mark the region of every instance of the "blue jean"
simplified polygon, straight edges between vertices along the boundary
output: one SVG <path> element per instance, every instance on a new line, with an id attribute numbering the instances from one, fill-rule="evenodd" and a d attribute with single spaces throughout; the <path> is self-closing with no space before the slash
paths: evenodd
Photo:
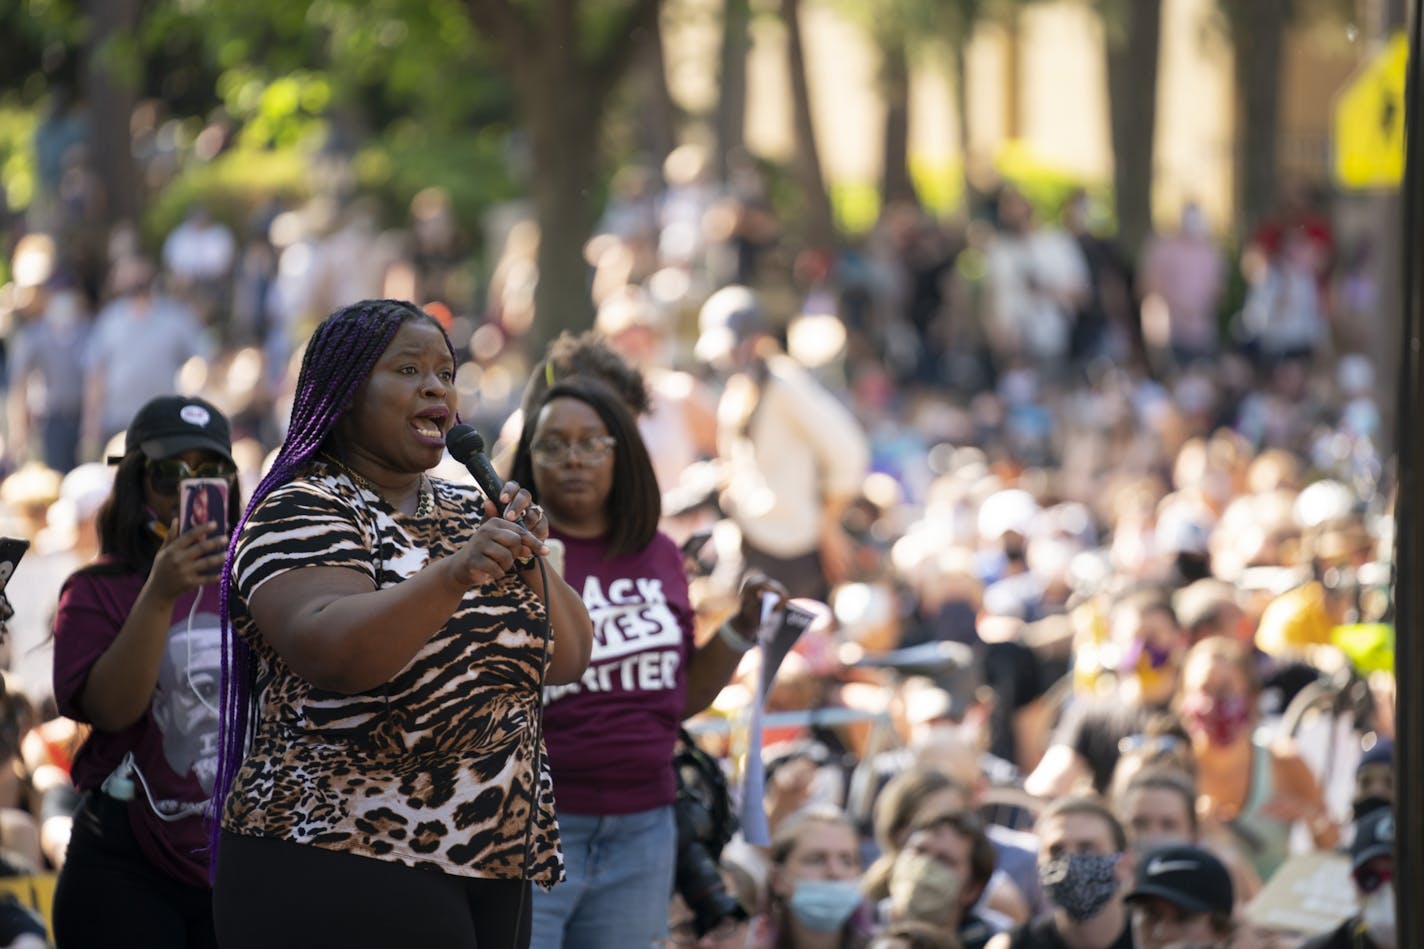
<path id="1" fill-rule="evenodd" d="M 672 806 L 630 814 L 601 817 L 557 812 L 559 832 L 564 855 L 567 879 L 549 892 L 534 887 L 531 949 L 650 949 L 666 937 L 669 904 L 674 878 L 677 831 Z"/>

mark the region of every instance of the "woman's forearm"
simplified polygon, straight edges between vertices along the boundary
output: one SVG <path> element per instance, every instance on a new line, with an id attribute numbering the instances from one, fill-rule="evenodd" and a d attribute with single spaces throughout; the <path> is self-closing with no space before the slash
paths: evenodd
<path id="1" fill-rule="evenodd" d="M 156 593 L 146 582 L 113 643 L 91 667 L 78 701 L 79 706 L 95 727 L 104 731 L 118 731 L 138 721 L 149 706 L 157 681 L 176 600 Z"/>

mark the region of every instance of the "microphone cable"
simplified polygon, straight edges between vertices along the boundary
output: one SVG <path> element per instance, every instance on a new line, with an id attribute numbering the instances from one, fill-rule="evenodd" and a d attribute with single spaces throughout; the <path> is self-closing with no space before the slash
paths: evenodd
<path id="1" fill-rule="evenodd" d="M 542 641 L 541 657 L 538 669 L 538 682 L 535 694 L 533 751 L 531 758 L 533 766 L 529 796 L 530 810 L 526 824 L 520 894 L 516 915 L 511 949 L 520 949 L 520 930 L 524 920 L 525 903 L 529 898 L 533 884 L 528 875 L 532 859 L 533 833 L 538 814 L 542 779 L 542 754 L 543 697 L 547 666 L 552 638 L 551 629 L 548 577 L 544 557 L 536 555 L 545 601 L 544 614 L 540 629 Z M 527 579 L 520 575 L 520 580 L 533 590 Z M 529 928 L 532 940 L 532 906 Z"/>

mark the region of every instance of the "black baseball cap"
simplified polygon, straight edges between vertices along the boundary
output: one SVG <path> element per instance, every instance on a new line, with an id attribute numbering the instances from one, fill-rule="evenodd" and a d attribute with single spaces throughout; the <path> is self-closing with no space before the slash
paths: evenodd
<path id="1" fill-rule="evenodd" d="M 1127 901 L 1147 897 L 1158 897 L 1190 913 L 1214 913 L 1231 914 L 1234 908 L 1234 891 L 1229 872 L 1218 858 L 1202 848 L 1189 845 L 1168 845 L 1151 851 L 1139 860 L 1134 889 L 1125 896 Z"/>
<path id="2" fill-rule="evenodd" d="M 1352 869 L 1357 870 L 1370 860 L 1378 856 L 1392 856 L 1395 851 L 1395 823 L 1392 808 L 1382 807 L 1370 811 L 1358 819 L 1355 826 L 1355 835 L 1350 847 Z"/>
<path id="3" fill-rule="evenodd" d="M 135 415 L 126 431 L 125 455 L 141 450 L 150 459 L 163 459 L 194 449 L 213 451 L 232 463 L 230 426 L 226 416 L 210 403 L 200 398 L 172 395 L 156 397 L 144 405 Z M 111 456 L 108 460 L 112 464 L 119 462 L 121 458 Z"/>

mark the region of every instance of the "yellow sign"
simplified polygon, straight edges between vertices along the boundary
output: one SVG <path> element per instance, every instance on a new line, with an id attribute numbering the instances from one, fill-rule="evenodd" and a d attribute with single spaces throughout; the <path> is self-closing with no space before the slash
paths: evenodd
<path id="1" fill-rule="evenodd" d="M 57 877 L 55 873 L 38 874 L 0 878 L 0 899 L 13 897 L 22 905 L 34 911 L 43 921 L 52 934 L 51 913 Z"/>
<path id="2" fill-rule="evenodd" d="M 1339 185 L 1351 189 L 1378 189 L 1397 188 L 1402 182 L 1404 166 L 1405 89 L 1409 42 L 1401 31 L 1355 76 L 1336 101 L 1334 119 L 1334 173 Z"/>

